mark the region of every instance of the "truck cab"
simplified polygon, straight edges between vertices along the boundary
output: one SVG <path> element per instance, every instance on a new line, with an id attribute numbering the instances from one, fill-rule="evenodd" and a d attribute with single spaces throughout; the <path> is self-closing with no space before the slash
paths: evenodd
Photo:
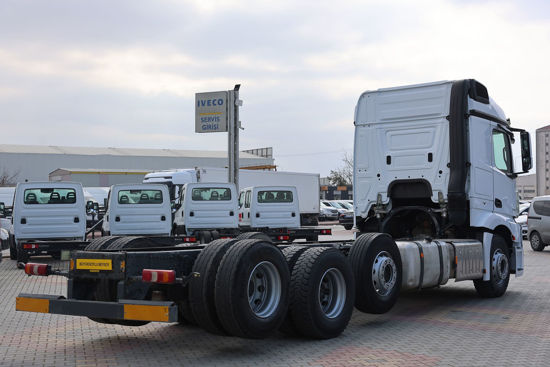
<path id="1" fill-rule="evenodd" d="M 502 110 L 489 95 L 484 85 L 472 79 L 381 89 L 365 92 L 360 96 L 355 113 L 354 190 L 355 223 L 361 232 L 385 232 L 397 239 L 444 238 L 457 238 L 476 239 L 483 242 L 484 268 L 489 269 L 490 238 L 497 234 L 507 242 L 512 274 L 521 275 L 523 269 L 522 238 L 520 228 L 514 221 L 518 208 L 515 180 L 517 175 L 528 171 L 532 166 L 529 134 L 521 129 L 513 128 Z M 489 279 L 486 271 L 484 279 Z"/>
<path id="2" fill-rule="evenodd" d="M 152 235 L 169 236 L 172 228 L 172 219 L 170 198 L 167 186 L 162 184 L 133 184 L 131 185 L 120 184 L 112 186 L 108 198 L 108 207 L 105 214 L 102 228 L 105 234 L 114 235 Z"/>
<path id="3" fill-rule="evenodd" d="M 299 202 L 296 188 L 292 186 L 257 186 L 243 189 L 240 193 L 239 198 L 239 226 L 243 228 L 300 228 Z"/>
<path id="4" fill-rule="evenodd" d="M 237 229 L 238 225 L 237 215 L 238 211 L 237 200 L 235 185 L 230 183 L 187 183 L 181 188 L 179 199 L 177 203 L 173 221 L 174 233 L 181 234 L 191 235 L 197 230 L 218 230 Z"/>

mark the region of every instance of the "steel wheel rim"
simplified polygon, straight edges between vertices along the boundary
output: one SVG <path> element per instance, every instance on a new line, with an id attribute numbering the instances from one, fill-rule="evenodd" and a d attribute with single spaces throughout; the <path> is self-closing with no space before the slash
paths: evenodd
<path id="1" fill-rule="evenodd" d="M 509 274 L 509 264 L 507 256 L 503 253 L 501 249 L 497 249 L 493 254 L 492 261 L 492 274 L 494 279 L 499 283 L 505 281 Z"/>
<path id="2" fill-rule="evenodd" d="M 257 317 L 264 318 L 270 317 L 276 310 L 280 302 L 282 291 L 282 283 L 280 275 L 275 265 L 268 261 L 262 261 L 254 267 L 250 274 L 248 282 L 248 299 L 249 305 L 252 311 Z"/>
<path id="3" fill-rule="evenodd" d="M 382 251 L 375 257 L 372 268 L 372 280 L 373 286 L 377 294 L 381 296 L 387 296 L 395 287 L 397 279 L 397 268 L 393 259 L 389 253 L 385 251 Z"/>
<path id="4" fill-rule="evenodd" d="M 321 310 L 327 318 L 335 318 L 340 315 L 344 307 L 346 299 L 346 283 L 343 275 L 339 269 L 331 268 L 324 272 L 319 283 L 318 301 Z"/>

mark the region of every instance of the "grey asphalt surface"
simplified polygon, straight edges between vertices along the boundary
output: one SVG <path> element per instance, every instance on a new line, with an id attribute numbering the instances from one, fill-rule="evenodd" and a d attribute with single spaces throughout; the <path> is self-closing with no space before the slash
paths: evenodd
<path id="1" fill-rule="evenodd" d="M 61 277 L 28 277 L 7 257 L 0 264 L 0 366 L 283 366 L 546 366 L 550 364 L 550 275 L 550 249 L 536 254 L 525 241 L 525 276 L 511 279 L 508 291 L 502 298 L 484 299 L 478 297 L 471 282 L 450 282 L 445 287 L 402 294 L 396 306 L 388 313 L 381 315 L 364 314 L 356 310 L 349 325 L 342 335 L 333 339 L 320 341 L 288 336 L 278 333 L 264 340 L 250 340 L 212 335 L 197 327 L 174 324 L 152 323 L 139 327 L 99 324 L 86 318 L 15 311 L 15 298 L 21 292 L 65 295 L 66 279 Z M 335 225 L 333 239 L 351 238 L 351 232 Z M 46 257 L 34 260 L 66 266 Z"/>

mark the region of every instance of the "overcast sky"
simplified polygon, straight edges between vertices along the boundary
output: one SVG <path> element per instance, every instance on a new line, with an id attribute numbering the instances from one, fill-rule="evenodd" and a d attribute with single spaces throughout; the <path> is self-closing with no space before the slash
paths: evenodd
<path id="1" fill-rule="evenodd" d="M 279 170 L 317 172 L 324 176 L 340 165 L 344 152 L 353 153 L 353 107 L 362 91 L 385 87 L 441 80 L 476 78 L 488 87 L 489 93 L 501 106 L 514 124 L 532 131 L 550 122 L 548 87 L 550 83 L 550 1 L 432 1 L 426 0 L 404 1 L 240 1 L 236 0 L 162 1 L 75 1 L 44 1 L 2 0 L 0 4 L 0 143 L 224 150 L 228 147 L 226 133 L 194 134 L 194 93 L 230 89 L 237 83 L 241 83 L 241 120 L 245 130 L 241 132 L 241 149 L 272 146 Z"/>

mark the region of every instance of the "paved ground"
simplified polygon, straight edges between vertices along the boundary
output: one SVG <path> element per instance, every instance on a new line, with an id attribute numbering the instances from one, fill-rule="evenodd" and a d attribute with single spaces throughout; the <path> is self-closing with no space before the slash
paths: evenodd
<path id="1" fill-rule="evenodd" d="M 321 341 L 287 337 L 279 333 L 265 340 L 249 340 L 211 335 L 198 328 L 156 323 L 140 327 L 127 327 L 94 323 L 86 318 L 15 312 L 15 297 L 19 292 L 65 294 L 65 279 L 57 277 L 26 277 L 11 260 L 4 258 L 0 265 L 0 365 L 13 366 L 47 365 L 52 366 L 72 365 L 85 366 L 172 366 L 368 366 L 547 366 L 550 362 L 550 279 L 547 270 L 550 266 L 550 250 L 535 254 L 525 242 L 526 276 L 511 280 L 509 289 L 505 296 L 497 299 L 478 299 L 471 282 L 452 283 L 442 288 L 401 295 L 396 307 L 389 313 L 382 315 L 368 315 L 356 311 L 344 334 L 332 340 Z M 343 231 L 337 231 L 336 236 L 344 236 Z M 53 262 L 46 257 L 39 261 Z"/>

